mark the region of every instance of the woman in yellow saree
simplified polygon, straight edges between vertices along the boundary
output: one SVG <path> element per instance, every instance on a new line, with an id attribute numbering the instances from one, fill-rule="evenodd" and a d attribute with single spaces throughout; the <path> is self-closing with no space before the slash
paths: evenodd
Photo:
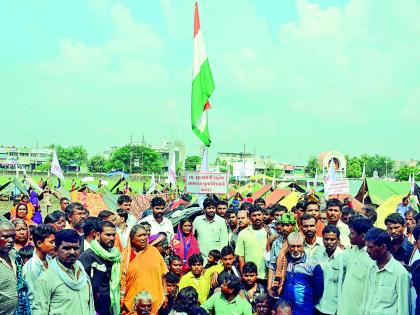
<path id="1" fill-rule="evenodd" d="M 122 314 L 130 314 L 133 310 L 135 296 L 142 291 L 146 291 L 150 293 L 152 297 L 152 310 L 151 314 L 156 314 L 164 301 L 164 290 L 166 286 L 164 276 L 167 272 L 167 267 L 159 251 L 154 246 L 149 246 L 147 232 L 143 226 L 139 225 L 135 225 L 130 232 L 130 237 L 127 246 L 124 250 L 122 259 L 121 272 L 121 296 Z"/>

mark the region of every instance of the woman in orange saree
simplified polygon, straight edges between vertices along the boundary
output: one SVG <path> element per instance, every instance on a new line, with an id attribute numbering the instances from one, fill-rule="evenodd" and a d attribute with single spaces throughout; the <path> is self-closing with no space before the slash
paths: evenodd
<path id="1" fill-rule="evenodd" d="M 21 219 L 25 221 L 28 226 L 36 224 L 31 220 L 32 216 L 32 211 L 31 213 L 28 206 L 29 205 L 24 203 L 20 203 L 17 205 L 11 211 L 11 218 L 14 219 Z"/>
<path id="2" fill-rule="evenodd" d="M 121 295 L 122 315 L 129 314 L 133 311 L 135 296 L 142 291 L 146 291 L 150 293 L 152 297 L 152 310 L 151 314 L 156 314 L 164 301 L 164 290 L 166 286 L 164 276 L 167 272 L 167 267 L 159 251 L 154 246 L 149 246 L 147 232 L 142 225 L 135 225 L 130 232 L 130 237 L 127 246 L 124 250 L 122 259 L 121 272 Z"/>

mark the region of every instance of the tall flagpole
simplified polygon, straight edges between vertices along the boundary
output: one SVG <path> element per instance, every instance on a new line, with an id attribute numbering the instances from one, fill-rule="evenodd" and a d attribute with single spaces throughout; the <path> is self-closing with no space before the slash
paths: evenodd
<path id="1" fill-rule="evenodd" d="M 210 67 L 205 48 L 203 35 L 201 29 L 198 5 L 198 1 L 195 2 L 194 21 L 194 40 L 193 63 L 192 88 L 191 107 L 191 116 L 192 130 L 205 146 L 202 155 L 201 173 L 209 170 L 208 159 L 208 150 L 211 143 L 208 125 L 208 110 L 211 108 L 209 99 L 213 92 L 215 87 Z M 205 195 L 200 195 L 199 201 L 204 199 Z"/>

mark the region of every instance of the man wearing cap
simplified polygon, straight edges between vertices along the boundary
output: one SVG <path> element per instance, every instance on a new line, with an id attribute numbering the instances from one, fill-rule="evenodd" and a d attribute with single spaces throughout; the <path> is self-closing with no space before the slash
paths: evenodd
<path id="1" fill-rule="evenodd" d="M 278 259 L 280 252 L 287 250 L 287 243 L 286 241 L 289 234 L 298 230 L 297 226 L 297 222 L 293 214 L 289 213 L 285 213 L 279 217 L 276 222 L 276 229 L 280 235 L 272 244 L 270 252 L 270 259 L 267 263 L 267 279 L 268 281 L 267 288 L 269 291 L 272 287 L 272 285 L 276 268 L 277 259 Z"/>

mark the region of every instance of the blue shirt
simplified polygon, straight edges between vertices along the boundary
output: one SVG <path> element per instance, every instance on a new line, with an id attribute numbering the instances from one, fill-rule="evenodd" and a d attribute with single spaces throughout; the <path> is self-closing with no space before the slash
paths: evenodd
<path id="1" fill-rule="evenodd" d="M 404 216 L 406 211 L 411 210 L 413 210 L 410 204 L 409 204 L 406 206 L 405 207 L 402 203 L 397 207 L 396 212 L 399 213 L 403 218 Z"/>
<path id="2" fill-rule="evenodd" d="M 305 253 L 300 259 L 294 260 L 287 252 L 287 259 L 288 263 L 285 280 L 281 295 L 282 298 L 289 302 L 293 311 L 293 315 L 310 315 L 314 314 L 314 307 L 319 301 L 323 293 L 324 287 L 323 276 L 323 272 L 319 264 L 317 264 L 313 259 L 308 259 Z"/>
<path id="3" fill-rule="evenodd" d="M 282 235 L 278 235 L 280 236 L 276 239 L 274 241 L 271 246 L 270 255 L 270 260 L 266 262 L 267 269 L 268 268 L 274 270 L 276 270 L 277 260 L 278 256 L 283 245 L 284 240 Z"/>

